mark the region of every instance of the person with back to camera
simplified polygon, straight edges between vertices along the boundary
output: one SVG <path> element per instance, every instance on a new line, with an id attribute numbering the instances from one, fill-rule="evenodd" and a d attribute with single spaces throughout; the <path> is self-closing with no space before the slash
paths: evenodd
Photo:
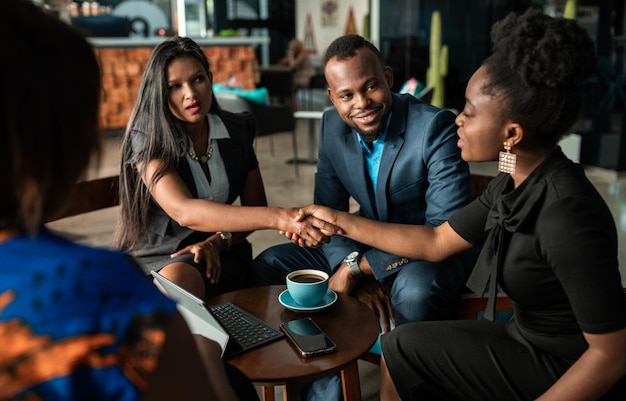
<path id="1" fill-rule="evenodd" d="M 385 66 L 376 47 L 359 35 L 345 35 L 332 42 L 325 53 L 325 76 L 329 87 L 327 93 L 335 108 L 325 111 L 322 119 L 314 194 L 314 203 L 348 211 L 351 197 L 359 204 L 359 215 L 378 220 L 437 226 L 470 201 L 469 167 L 461 158 L 456 143 L 456 130 L 453 113 L 429 105 L 412 96 L 392 94 L 393 74 L 391 68 Z M 329 285 L 335 292 L 355 295 L 380 316 L 383 332 L 388 332 L 392 326 L 414 321 L 444 319 L 453 316 L 459 292 L 464 286 L 470 268 L 460 256 L 436 263 L 415 259 L 408 259 L 344 237 L 333 237 L 330 242 L 317 249 L 300 248 L 290 243 L 278 245 L 265 250 L 255 259 L 249 278 L 249 285 L 284 284 L 286 275 L 293 270 L 312 265 L 332 274 Z M 339 398 L 339 379 L 334 377 L 316 382 L 311 393 L 326 401 Z"/>
<path id="2" fill-rule="evenodd" d="M 120 182 L 120 211 L 115 238 L 115 247 L 126 250 L 140 262 L 145 271 L 155 270 L 202 299 L 240 288 L 252 259 L 251 244 L 245 239 L 252 229 L 300 229 L 293 219 L 298 209 L 268 207 L 261 174 L 253 146 L 256 126 L 254 118 L 249 112 L 233 113 L 220 109 L 212 90 L 212 76 L 207 58 L 196 42 L 189 38 L 173 37 L 162 42 L 154 48 L 145 70 L 136 101 L 123 137 Z M 319 232 L 312 232 L 311 245 L 317 245 L 326 240 Z M 242 207 L 230 205 L 238 199 Z"/>
<path id="3" fill-rule="evenodd" d="M 255 399 L 256 393 L 251 383 L 231 366 L 222 363 L 219 344 L 200 336 L 192 335 L 174 303 L 161 293 L 126 254 L 76 244 L 48 230 L 43 224 L 60 214 L 76 181 L 82 178 L 92 159 L 100 156 L 101 138 L 98 128 L 101 82 L 100 68 L 92 47 L 79 32 L 27 0 L 2 0 L 0 6 L 0 52 L 8 57 L 3 66 L 8 78 L 0 95 L 0 264 L 0 400 L 144 400 L 193 400 L 200 394 L 211 400 L 230 401 L 238 397 L 228 382 L 233 377 L 244 400 Z"/>
<path id="4" fill-rule="evenodd" d="M 492 318 L 496 283 L 509 295 L 514 308 L 514 321 L 468 321 L 420 322 L 403 325 L 382 337 L 381 400 L 578 400 L 626 400 L 626 302 L 618 266 L 618 241 L 614 220 L 604 200 L 587 178 L 583 168 L 565 157 L 557 143 L 579 117 L 583 96 L 582 85 L 595 68 L 594 42 L 575 20 L 551 17 L 531 8 L 522 15 L 511 14 L 492 26 L 493 52 L 471 77 L 466 90 L 466 104 L 456 119 L 462 159 L 475 162 L 497 160 L 500 154 L 501 173 L 492 181 L 481 196 L 438 227 L 386 224 L 313 205 L 301 211 L 301 216 L 313 215 L 339 226 L 342 235 L 400 255 L 437 261 L 485 242 L 467 285 L 480 294 L 490 283 L 488 314 Z"/>

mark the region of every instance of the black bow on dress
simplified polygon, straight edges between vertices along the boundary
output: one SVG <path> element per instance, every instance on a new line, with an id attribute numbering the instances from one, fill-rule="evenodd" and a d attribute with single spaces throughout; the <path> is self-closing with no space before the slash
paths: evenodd
<path id="1" fill-rule="evenodd" d="M 544 179 L 537 182 L 529 182 L 530 176 L 520 187 L 507 194 L 502 194 L 489 211 L 485 225 L 485 230 L 489 232 L 482 250 L 467 283 L 468 288 L 483 297 L 489 282 L 487 307 L 484 315 L 487 320 L 494 321 L 495 305 L 499 275 L 506 253 L 507 246 L 512 234 L 519 230 L 526 221 L 533 215 L 533 211 L 543 203 L 541 201 L 544 195 L 546 186 Z"/>

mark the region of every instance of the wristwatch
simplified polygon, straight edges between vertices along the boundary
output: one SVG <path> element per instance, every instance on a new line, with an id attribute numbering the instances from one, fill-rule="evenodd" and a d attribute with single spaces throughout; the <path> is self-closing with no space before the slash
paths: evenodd
<path id="1" fill-rule="evenodd" d="M 226 251 L 230 251 L 232 246 L 233 239 L 232 238 L 232 233 L 230 232 L 217 232 L 217 234 L 219 234 L 221 239 L 227 241 L 227 246 Z"/>
<path id="2" fill-rule="evenodd" d="M 354 251 L 345 257 L 344 261 L 348 266 L 352 274 L 356 278 L 362 278 L 366 275 L 361 271 L 359 267 L 358 262 L 362 254 L 358 251 Z"/>

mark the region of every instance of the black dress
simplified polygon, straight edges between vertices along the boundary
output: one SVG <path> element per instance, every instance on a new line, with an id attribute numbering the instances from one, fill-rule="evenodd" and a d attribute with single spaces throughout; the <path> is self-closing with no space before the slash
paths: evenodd
<path id="1" fill-rule="evenodd" d="M 449 224 L 464 239 L 476 245 L 485 242 L 471 278 L 480 292 L 492 276 L 511 299 L 514 307 L 514 320 L 509 322 L 470 321 L 423 322 L 401 325 L 382 338 L 383 353 L 395 385 L 403 399 L 446 400 L 531 400 L 543 394 L 588 348 L 581 331 L 594 334 L 609 333 L 626 327 L 626 307 L 617 260 L 617 234 L 612 216 L 603 199 L 586 177 L 583 169 L 565 157 L 559 149 L 555 151 L 517 188 L 513 190 L 511 177 L 502 173 L 490 183 L 484 194 L 450 219 Z M 605 399 L 626 399 L 624 385 L 615 388 Z"/>

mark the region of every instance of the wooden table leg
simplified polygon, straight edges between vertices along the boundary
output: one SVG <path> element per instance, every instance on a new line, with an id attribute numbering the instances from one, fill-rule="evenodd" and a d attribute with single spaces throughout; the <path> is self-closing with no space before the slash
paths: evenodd
<path id="1" fill-rule="evenodd" d="M 274 386 L 269 385 L 271 386 L 263 386 L 262 389 L 262 400 L 265 401 L 275 401 L 275 393 Z"/>
<path id="2" fill-rule="evenodd" d="M 341 371 L 341 375 L 343 394 L 344 401 L 361 401 L 361 393 L 359 376 L 358 371 L 358 367 L 357 360 L 356 360 Z"/>

